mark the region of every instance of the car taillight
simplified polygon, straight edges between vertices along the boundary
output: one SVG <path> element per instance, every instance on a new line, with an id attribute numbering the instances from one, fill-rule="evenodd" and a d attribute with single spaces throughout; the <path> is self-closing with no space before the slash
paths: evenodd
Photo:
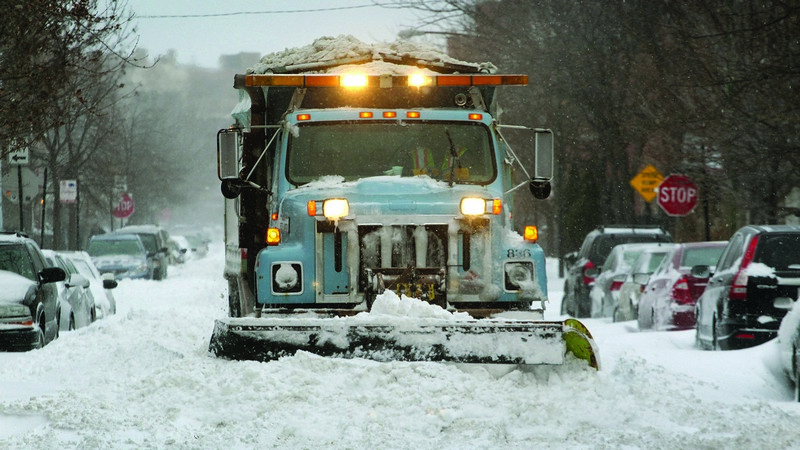
<path id="1" fill-rule="evenodd" d="M 594 277 L 591 277 L 587 275 L 587 271 L 591 269 L 595 268 L 595 266 L 591 261 L 587 261 L 584 266 L 582 271 L 583 277 L 583 284 L 587 285 L 593 283 L 594 281 Z"/>
<path id="2" fill-rule="evenodd" d="M 739 269 L 734 278 L 729 291 L 729 300 L 746 300 L 747 296 L 747 287 L 748 279 L 747 268 L 753 259 L 759 238 L 757 234 L 751 240 L 744 255 Z"/>
<path id="3" fill-rule="evenodd" d="M 611 285 L 609 289 L 611 291 L 619 291 L 624 283 L 623 281 L 618 281 L 614 280 Z"/>
<path id="4" fill-rule="evenodd" d="M 672 297 L 677 303 L 682 304 L 692 304 L 692 298 L 687 279 L 685 277 L 678 280 L 673 286 L 671 292 Z"/>

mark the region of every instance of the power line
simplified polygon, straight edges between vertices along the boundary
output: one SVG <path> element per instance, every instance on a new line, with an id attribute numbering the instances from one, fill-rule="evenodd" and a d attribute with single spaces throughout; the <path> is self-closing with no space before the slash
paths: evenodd
<path id="1" fill-rule="evenodd" d="M 362 5 L 335 7 L 298 10 L 260 11 L 245 11 L 225 13 L 199 14 L 169 15 L 135 15 L 135 18 L 142 19 L 182 18 L 196 18 L 219 17 L 243 15 L 257 15 L 280 14 L 305 13 L 322 12 L 357 9 L 379 6 L 374 4 L 365 4 Z"/>

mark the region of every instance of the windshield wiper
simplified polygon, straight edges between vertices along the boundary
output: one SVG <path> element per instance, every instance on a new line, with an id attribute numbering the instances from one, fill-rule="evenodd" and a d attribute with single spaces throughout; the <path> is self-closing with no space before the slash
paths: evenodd
<path id="1" fill-rule="evenodd" d="M 445 128 L 445 133 L 448 139 L 450 147 L 449 150 L 450 155 L 449 164 L 449 185 L 451 188 L 454 184 L 456 179 L 456 164 L 459 170 L 462 168 L 458 152 L 448 128 Z"/>

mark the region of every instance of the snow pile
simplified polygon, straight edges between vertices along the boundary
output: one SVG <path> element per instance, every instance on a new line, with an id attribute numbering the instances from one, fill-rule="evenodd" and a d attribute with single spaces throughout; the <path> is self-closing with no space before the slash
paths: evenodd
<path id="1" fill-rule="evenodd" d="M 777 366 L 775 341 L 744 350 L 710 352 L 696 349 L 693 331 L 637 332 L 635 322 L 611 322 L 610 318 L 584 320 L 600 347 L 602 370 L 578 369 L 572 364 L 523 370 L 496 366 L 342 360 L 303 353 L 268 363 L 223 360 L 208 356 L 208 345 L 215 318 L 227 316 L 227 283 L 223 277 L 224 245 L 215 242 L 206 257 L 171 269 L 166 281 L 122 280 L 114 293 L 118 303 L 118 314 L 62 336 L 41 350 L 24 353 L 0 353 L 0 449 L 234 449 L 257 448 L 364 449 L 572 449 L 797 448 L 800 403 L 793 401 L 793 387 Z M 549 296 L 556 304 L 545 312 L 547 320 L 558 320 L 564 282 L 557 274 L 558 260 L 548 259 Z"/>
<path id="2" fill-rule="evenodd" d="M 359 71 L 374 74 L 384 74 L 388 73 L 398 75 L 408 74 L 410 69 L 419 74 L 420 69 L 414 66 L 402 66 L 385 62 L 380 54 L 393 55 L 427 61 L 471 66 L 492 72 L 497 69 L 490 63 L 477 64 L 456 60 L 434 47 L 409 41 L 397 41 L 389 43 L 365 43 L 350 35 L 341 35 L 337 37 L 320 37 L 311 44 L 303 47 L 287 49 L 264 56 L 258 64 L 248 69 L 247 73 L 259 74 L 284 71 L 286 67 L 302 67 L 308 65 L 345 60 L 362 61 L 357 63 Z M 328 73 L 342 73 L 354 70 L 352 65 L 343 65 L 329 70 Z M 320 68 L 309 67 L 301 72 L 312 73 Z"/>
<path id="3" fill-rule="evenodd" d="M 788 373 L 791 369 L 793 360 L 793 341 L 797 333 L 800 332 L 800 299 L 796 299 L 794 306 L 786 315 L 782 320 L 778 332 L 778 348 L 779 356 L 782 368 Z"/>
<path id="4" fill-rule="evenodd" d="M 369 313 L 361 313 L 357 316 L 362 318 L 368 315 L 372 317 L 379 316 L 383 318 L 392 317 L 425 318 L 451 320 L 471 320 L 469 314 L 462 312 L 453 313 L 442 308 L 440 306 L 431 304 L 419 299 L 408 297 L 404 295 L 399 296 L 393 291 L 387 290 L 382 294 L 377 296 Z"/>

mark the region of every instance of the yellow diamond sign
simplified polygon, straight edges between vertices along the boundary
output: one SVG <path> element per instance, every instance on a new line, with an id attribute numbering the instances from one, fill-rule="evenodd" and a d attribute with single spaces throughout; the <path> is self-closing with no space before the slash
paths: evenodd
<path id="1" fill-rule="evenodd" d="M 638 191 L 647 202 L 651 202 L 657 195 L 655 190 L 664 179 L 663 175 L 652 165 L 648 165 L 630 181 L 631 186 Z"/>

